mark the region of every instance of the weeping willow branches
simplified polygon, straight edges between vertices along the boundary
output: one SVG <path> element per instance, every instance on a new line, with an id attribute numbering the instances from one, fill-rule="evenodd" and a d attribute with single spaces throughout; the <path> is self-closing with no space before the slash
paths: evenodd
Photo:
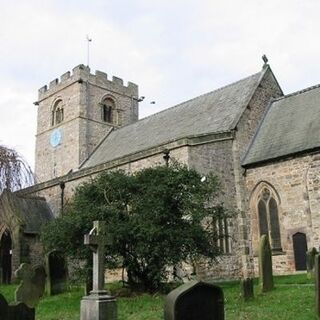
<path id="1" fill-rule="evenodd" d="M 13 191 L 29 186 L 34 184 L 34 177 L 31 169 L 21 156 L 14 150 L 0 145 L 0 193 L 5 189 Z"/>

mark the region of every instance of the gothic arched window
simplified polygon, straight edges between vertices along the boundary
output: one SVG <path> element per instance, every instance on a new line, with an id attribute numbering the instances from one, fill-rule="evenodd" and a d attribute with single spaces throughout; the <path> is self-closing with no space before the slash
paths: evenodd
<path id="1" fill-rule="evenodd" d="M 62 100 L 57 100 L 59 101 L 56 101 L 52 110 L 52 116 L 51 125 L 53 126 L 58 124 L 62 122 L 64 118 L 64 112 Z"/>
<path id="2" fill-rule="evenodd" d="M 257 209 L 258 213 L 259 225 L 260 236 L 264 235 L 264 234 L 268 235 L 271 243 L 272 250 L 277 251 L 281 251 L 281 240 L 279 220 L 278 211 L 278 204 L 271 190 L 266 187 L 262 189 L 258 199 Z"/>
<path id="3" fill-rule="evenodd" d="M 108 97 L 104 99 L 101 104 L 101 117 L 102 121 L 110 123 L 114 123 L 115 121 L 115 104 L 114 100 Z"/>

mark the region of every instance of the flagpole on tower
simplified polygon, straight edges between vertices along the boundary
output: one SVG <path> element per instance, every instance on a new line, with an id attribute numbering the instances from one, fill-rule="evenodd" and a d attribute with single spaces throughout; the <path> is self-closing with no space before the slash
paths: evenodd
<path id="1" fill-rule="evenodd" d="M 87 44 L 87 65 L 89 68 L 89 62 L 90 60 L 89 61 L 90 54 L 89 56 L 90 50 L 90 42 L 92 42 L 92 38 L 89 37 L 89 35 L 86 36 Z"/>

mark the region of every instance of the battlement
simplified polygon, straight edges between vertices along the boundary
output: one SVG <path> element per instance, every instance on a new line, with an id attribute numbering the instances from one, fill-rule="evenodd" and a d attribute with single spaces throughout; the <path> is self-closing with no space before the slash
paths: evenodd
<path id="1" fill-rule="evenodd" d="M 39 101 L 42 100 L 67 86 L 71 85 L 75 83 L 81 83 L 86 82 L 92 85 L 99 86 L 103 87 L 107 89 L 131 96 L 138 96 L 138 85 L 137 85 L 129 81 L 126 86 L 121 78 L 114 76 L 113 75 L 112 80 L 108 80 L 108 75 L 104 72 L 96 70 L 95 74 L 91 74 L 89 67 L 81 64 L 72 69 L 72 72 L 68 71 L 63 74 L 58 78 L 52 80 L 49 84 L 42 87 L 38 90 L 38 97 Z"/>

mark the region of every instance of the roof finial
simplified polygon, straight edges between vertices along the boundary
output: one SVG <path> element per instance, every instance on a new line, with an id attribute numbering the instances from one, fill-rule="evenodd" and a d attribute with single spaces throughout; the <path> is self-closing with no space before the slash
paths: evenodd
<path id="1" fill-rule="evenodd" d="M 268 65 L 268 59 L 266 55 L 264 53 L 262 56 L 262 60 L 264 61 L 263 69 L 264 68 Z"/>

